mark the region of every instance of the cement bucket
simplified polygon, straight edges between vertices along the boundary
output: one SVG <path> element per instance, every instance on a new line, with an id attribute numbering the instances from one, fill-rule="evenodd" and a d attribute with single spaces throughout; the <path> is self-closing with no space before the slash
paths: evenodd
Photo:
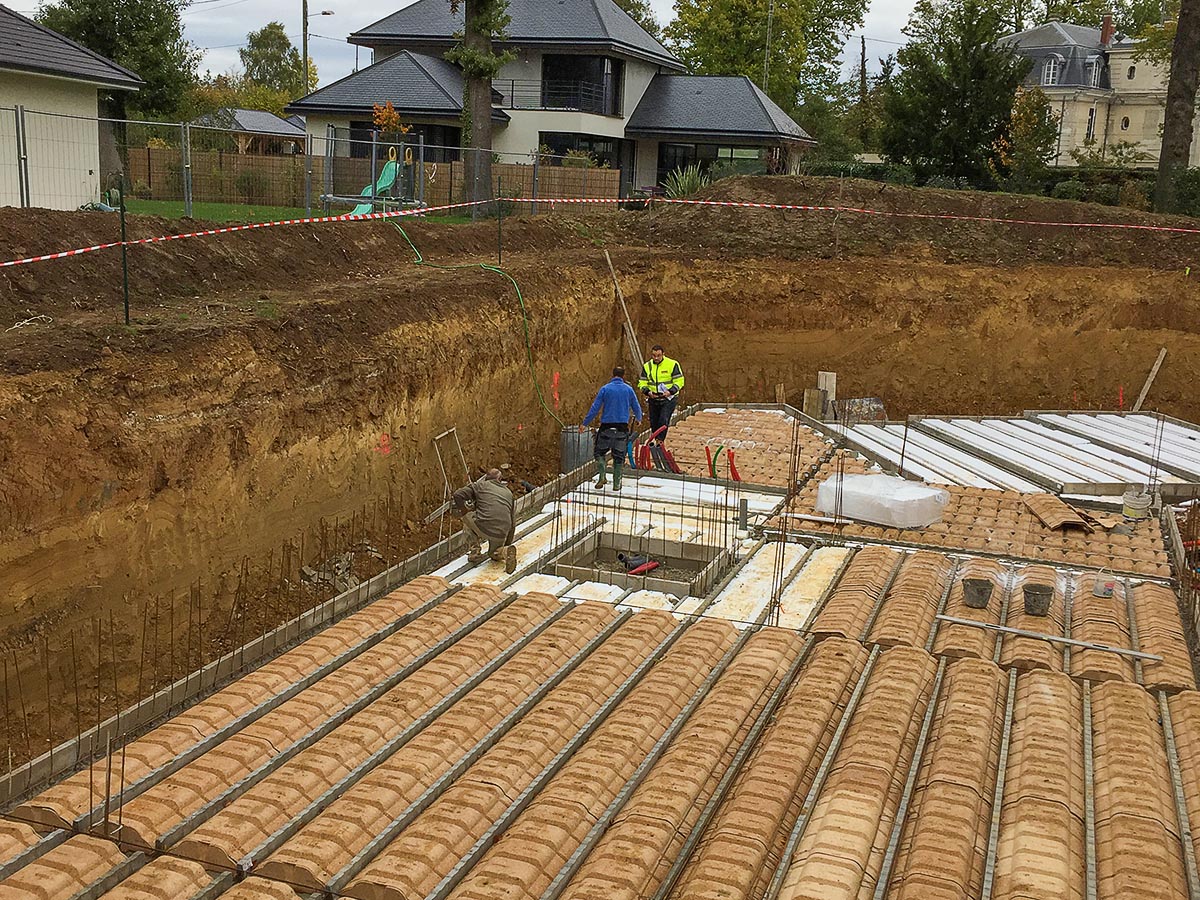
<path id="1" fill-rule="evenodd" d="M 560 441 L 560 467 L 563 474 L 569 473 L 583 465 L 593 458 L 593 439 L 591 430 L 583 426 L 570 426 L 561 430 Z"/>
<path id="2" fill-rule="evenodd" d="M 963 580 L 964 596 L 964 601 L 967 607 L 974 609 L 986 609 L 993 589 L 992 582 L 986 579 L 976 578 L 967 578 Z"/>
<path id="3" fill-rule="evenodd" d="M 1025 612 L 1029 615 L 1043 617 L 1047 615 L 1054 595 L 1054 590 L 1052 586 L 1037 584 L 1025 584 L 1023 589 Z"/>

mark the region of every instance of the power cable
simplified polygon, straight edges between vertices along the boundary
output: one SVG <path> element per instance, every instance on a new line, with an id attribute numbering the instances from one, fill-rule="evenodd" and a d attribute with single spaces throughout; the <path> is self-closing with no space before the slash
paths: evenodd
<path id="1" fill-rule="evenodd" d="M 461 270 L 477 268 L 500 275 L 511 283 L 516 293 L 522 314 L 524 338 L 528 366 L 537 397 L 541 406 L 564 430 L 567 426 L 551 409 L 546 402 L 537 376 L 533 358 L 528 313 L 523 294 L 518 283 L 508 272 L 494 265 L 482 263 L 447 265 L 433 263 L 426 261 L 405 230 L 396 220 L 391 220 L 391 224 L 398 230 L 415 255 L 414 264 L 445 270 Z"/>
<path id="2" fill-rule="evenodd" d="M 249 0 L 230 0 L 230 2 L 226 2 L 222 5 L 220 5 L 207 9 L 196 10 L 188 9 L 181 12 L 180 17 L 189 15 L 194 12 L 211 12 L 227 8 L 249 2 Z"/>

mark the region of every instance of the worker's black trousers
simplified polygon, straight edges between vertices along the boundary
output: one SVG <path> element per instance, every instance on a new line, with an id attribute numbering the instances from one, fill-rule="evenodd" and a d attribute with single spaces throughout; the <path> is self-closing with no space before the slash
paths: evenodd
<path id="1" fill-rule="evenodd" d="M 650 398 L 649 403 L 649 416 L 651 433 L 655 435 L 655 439 L 665 443 L 667 432 L 666 428 L 669 424 L 677 403 L 677 398 L 663 399 Z M 659 433 L 659 428 L 664 429 Z"/>

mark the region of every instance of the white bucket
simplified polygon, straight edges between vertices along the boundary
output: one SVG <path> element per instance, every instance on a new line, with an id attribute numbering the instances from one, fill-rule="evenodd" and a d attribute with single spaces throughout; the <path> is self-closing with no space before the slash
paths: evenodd
<path id="1" fill-rule="evenodd" d="M 1130 488 L 1123 496 L 1123 517 L 1134 520 L 1142 520 L 1148 518 L 1152 499 L 1150 495 L 1135 488 Z"/>

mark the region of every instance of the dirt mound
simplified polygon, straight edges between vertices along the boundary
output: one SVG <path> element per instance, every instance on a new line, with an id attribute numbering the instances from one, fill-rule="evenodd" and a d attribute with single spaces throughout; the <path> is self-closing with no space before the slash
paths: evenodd
<path id="1" fill-rule="evenodd" d="M 328 281 L 332 276 L 388 272 L 413 258 L 389 221 L 370 221 L 283 226 L 135 246 L 128 251 L 131 288 L 141 303 L 161 298 L 197 297 L 250 289 L 285 289 L 308 280 Z M 70 258 L 0 269 L 0 329 L 33 315 L 111 306 L 121 295 L 121 256 L 118 247 Z M 111 213 L 0 208 L 0 261 L 119 241 L 119 219 Z M 485 256 L 494 253 L 497 237 L 495 221 L 466 225 L 436 224 L 407 219 L 402 223 L 419 245 L 440 257 Z M 559 247 L 576 236 L 551 220 L 506 221 L 504 240 L 512 246 Z M 144 216 L 128 216 L 128 237 L 133 240 L 220 227 L 211 223 Z"/>
<path id="2" fill-rule="evenodd" d="M 1129 264 L 1159 268 L 1183 268 L 1200 260 L 1200 235 L 1135 229 L 1055 227 L 1024 222 L 1118 224 L 1200 229 L 1199 221 L 1093 204 L 1020 195 L 907 187 L 863 180 L 814 177 L 745 177 L 720 180 L 696 199 L 720 201 L 839 207 L 844 211 L 764 210 L 660 205 L 651 216 L 628 220 L 630 231 L 651 244 L 759 254 L 835 256 L 896 254 L 944 261 L 1009 265 L 1043 261 L 1070 265 Z M 962 221 L 954 216 L 1009 220 L 1014 223 Z"/>

